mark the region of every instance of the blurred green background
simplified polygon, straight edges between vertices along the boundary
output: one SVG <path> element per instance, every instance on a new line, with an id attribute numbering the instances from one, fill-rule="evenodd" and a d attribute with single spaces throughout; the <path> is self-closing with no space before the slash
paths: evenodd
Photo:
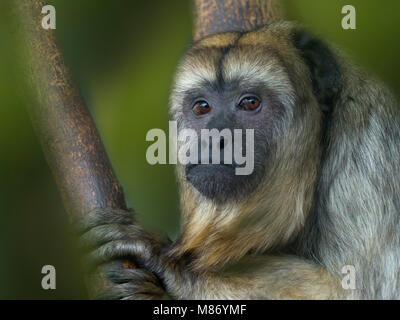
<path id="1" fill-rule="evenodd" d="M 167 128 L 167 109 L 169 88 L 179 57 L 190 42 L 192 25 L 191 2 L 187 0 L 149 0 L 145 1 L 119 0 L 55 0 L 47 2 L 57 7 L 57 37 L 68 64 L 80 86 L 93 114 L 114 167 L 123 186 L 129 203 L 140 215 L 140 220 L 149 228 L 175 235 L 178 229 L 178 200 L 173 167 L 168 165 L 151 166 L 146 162 L 145 153 L 150 143 L 145 141 L 146 132 L 152 128 Z M 66 215 L 55 185 L 29 121 L 22 98 L 24 91 L 17 74 L 15 48 L 15 23 L 10 8 L 11 0 L 0 0 L 0 145 L 1 149 L 0 172 L 0 299 L 77 299 L 86 297 L 74 240 L 69 229 Z M 346 0 L 286 0 L 288 18 L 300 21 L 325 38 L 336 43 L 373 74 L 385 81 L 398 95 L 400 87 L 398 56 L 400 52 L 398 19 L 400 10 L 400 2 L 396 0 Z M 41 267 L 47 264 L 55 265 L 57 272 L 57 289 L 46 291 L 41 288 Z M 357 30 L 343 30 L 341 26 L 341 8 L 347 4 L 355 5 L 357 12 Z"/>

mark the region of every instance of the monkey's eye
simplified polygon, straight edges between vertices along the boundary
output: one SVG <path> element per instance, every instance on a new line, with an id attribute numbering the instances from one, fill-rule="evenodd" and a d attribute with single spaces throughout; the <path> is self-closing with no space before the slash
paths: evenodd
<path id="1" fill-rule="evenodd" d="M 242 99 L 239 103 L 238 107 L 246 111 L 251 111 L 255 110 L 260 106 L 261 102 L 259 99 L 253 96 L 249 96 Z"/>
<path id="2" fill-rule="evenodd" d="M 205 101 L 199 101 L 195 103 L 193 107 L 193 112 L 197 115 L 202 115 L 207 113 L 211 111 L 211 106 Z"/>

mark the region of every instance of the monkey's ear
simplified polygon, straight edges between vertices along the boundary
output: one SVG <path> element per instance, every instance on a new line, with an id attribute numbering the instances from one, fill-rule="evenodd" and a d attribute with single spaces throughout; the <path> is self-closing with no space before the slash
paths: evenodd
<path id="1" fill-rule="evenodd" d="M 295 30 L 293 37 L 293 42 L 296 48 L 300 50 L 300 53 L 310 70 L 312 78 L 313 90 L 320 104 L 324 105 L 331 109 L 341 88 L 341 78 L 340 67 L 336 59 L 334 54 L 328 46 L 324 42 L 317 38 L 310 32 L 302 30 Z"/>

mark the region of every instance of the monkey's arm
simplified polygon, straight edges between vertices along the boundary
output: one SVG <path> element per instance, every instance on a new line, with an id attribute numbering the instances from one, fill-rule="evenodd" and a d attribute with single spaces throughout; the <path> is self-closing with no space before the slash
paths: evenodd
<path id="1" fill-rule="evenodd" d="M 286 256 L 261 255 L 259 256 L 251 256 L 243 258 L 240 262 L 234 264 L 230 267 L 226 268 L 223 273 L 229 277 L 246 277 L 248 285 L 250 286 L 249 291 L 243 298 L 268 299 L 337 299 L 341 297 L 340 280 L 333 276 L 323 267 L 314 264 L 298 257 L 286 255 Z"/>
<path id="2" fill-rule="evenodd" d="M 244 258 L 239 262 L 219 272 L 192 272 L 186 263 L 175 262 L 161 257 L 159 266 L 154 266 L 154 260 L 147 264 L 162 280 L 168 293 L 173 297 L 179 299 L 339 299 L 343 297 L 339 279 L 335 278 L 324 268 L 313 264 L 294 256 L 254 256 Z"/>
<path id="3" fill-rule="evenodd" d="M 333 277 L 323 268 L 293 256 L 250 256 L 217 272 L 206 271 L 198 273 L 190 269 L 190 262 L 186 259 L 177 259 L 169 257 L 167 249 L 170 243 L 168 240 L 150 235 L 137 225 L 132 214 L 128 212 L 119 210 L 115 210 L 99 214 L 95 212 L 86 216 L 80 230 L 84 232 L 81 238 L 85 249 L 89 252 L 86 256 L 85 265 L 91 267 L 101 264 L 105 274 L 114 284 L 102 297 L 113 299 L 161 299 L 171 297 L 177 299 L 333 299 L 341 297 L 340 280 Z M 114 264 L 109 264 L 110 260 L 129 257 L 133 259 L 141 268 L 135 269 L 126 269 Z"/>

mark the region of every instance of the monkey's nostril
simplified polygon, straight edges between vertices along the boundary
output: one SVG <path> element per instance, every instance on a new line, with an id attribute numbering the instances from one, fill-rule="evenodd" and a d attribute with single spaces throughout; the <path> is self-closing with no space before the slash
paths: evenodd
<path id="1" fill-rule="evenodd" d="M 221 150 L 224 149 L 225 143 L 225 141 L 223 137 L 221 137 L 220 141 L 219 146 Z"/>

